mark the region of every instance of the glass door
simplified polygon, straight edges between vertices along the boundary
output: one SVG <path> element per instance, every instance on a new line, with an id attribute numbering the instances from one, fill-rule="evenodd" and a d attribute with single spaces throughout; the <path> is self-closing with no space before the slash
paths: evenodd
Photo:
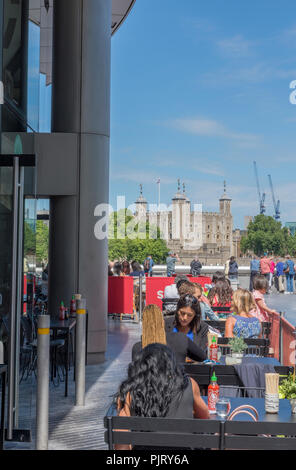
<path id="1" fill-rule="evenodd" d="M 31 408 L 33 388 L 35 380 L 35 365 L 36 347 L 34 351 L 34 294 L 36 274 L 36 204 L 35 157 L 28 155 L 0 155 L 0 302 L 0 340 L 3 346 L 3 354 L 2 361 L 8 364 L 7 422 L 7 440 L 28 440 L 30 435 L 32 412 Z"/>

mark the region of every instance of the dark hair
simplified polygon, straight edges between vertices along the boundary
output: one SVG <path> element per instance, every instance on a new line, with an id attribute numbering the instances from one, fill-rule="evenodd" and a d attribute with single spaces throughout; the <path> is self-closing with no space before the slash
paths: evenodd
<path id="1" fill-rule="evenodd" d="M 222 280 L 220 280 L 216 282 L 212 289 L 210 291 L 208 295 L 208 298 L 211 304 L 214 300 L 215 296 L 218 298 L 218 302 L 222 305 L 226 305 L 227 303 L 231 302 L 233 291 L 226 279 Z"/>
<path id="2" fill-rule="evenodd" d="M 138 354 L 133 362 L 128 366 L 128 377 L 120 386 L 118 392 L 115 397 L 118 409 L 120 410 L 125 406 L 128 394 L 130 395 L 130 407 L 131 415 L 145 417 L 165 417 L 169 411 L 169 407 L 174 397 L 183 392 L 188 385 L 189 379 L 177 362 L 175 355 L 172 350 L 165 345 L 154 343 L 148 345 Z"/>
<path id="3" fill-rule="evenodd" d="M 187 294 L 192 295 L 194 294 L 195 288 L 191 282 L 187 279 L 188 280 L 182 280 L 177 283 L 177 289 L 180 296 Z"/>
<path id="4" fill-rule="evenodd" d="M 108 264 L 108 276 L 113 276 L 113 274 L 110 264 Z"/>
<path id="5" fill-rule="evenodd" d="M 126 260 L 125 259 L 122 263 L 122 272 L 127 275 L 130 274 L 130 263 Z"/>
<path id="6" fill-rule="evenodd" d="M 225 278 L 225 274 L 221 271 L 216 271 L 213 275 L 212 279 L 212 283 L 214 283 L 214 285 L 217 281 L 221 280 L 224 280 Z"/>
<path id="7" fill-rule="evenodd" d="M 178 313 L 179 310 L 184 307 L 190 307 L 195 314 L 194 318 L 192 320 L 189 325 L 190 330 L 191 330 L 196 333 L 199 327 L 201 319 L 201 310 L 199 301 L 192 295 L 187 294 L 182 296 L 181 296 L 178 302 L 175 316 L 175 320 L 177 327 L 180 326 L 179 322 Z"/>
<path id="8" fill-rule="evenodd" d="M 135 271 L 142 271 L 142 269 L 140 265 L 137 261 L 133 261 L 131 264 L 132 269 L 133 273 Z"/>
<path id="9" fill-rule="evenodd" d="M 119 276 L 120 275 L 122 270 L 122 266 L 120 262 L 115 262 L 113 268 L 113 273 Z"/>
<path id="10" fill-rule="evenodd" d="M 230 259 L 231 263 L 233 261 L 235 261 L 235 257 L 233 256 L 231 256 Z"/>
<path id="11" fill-rule="evenodd" d="M 264 289 L 267 291 L 269 287 L 269 284 L 266 278 L 262 275 L 256 275 L 253 280 L 253 286 L 254 290 L 259 290 Z"/>

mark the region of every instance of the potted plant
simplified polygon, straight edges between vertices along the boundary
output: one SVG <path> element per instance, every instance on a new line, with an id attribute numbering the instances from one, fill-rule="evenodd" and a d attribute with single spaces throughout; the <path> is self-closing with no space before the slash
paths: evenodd
<path id="1" fill-rule="evenodd" d="M 279 398 L 282 399 L 289 399 L 291 406 L 293 415 L 294 414 L 296 414 L 296 385 L 295 374 L 289 374 L 288 378 L 283 380 L 279 386 Z"/>
<path id="2" fill-rule="evenodd" d="M 225 361 L 226 365 L 230 365 L 239 364 L 242 362 L 243 354 L 244 350 L 248 347 L 243 338 L 241 337 L 236 337 L 231 338 L 229 341 L 228 345 L 231 351 L 231 355 L 226 355 Z"/>

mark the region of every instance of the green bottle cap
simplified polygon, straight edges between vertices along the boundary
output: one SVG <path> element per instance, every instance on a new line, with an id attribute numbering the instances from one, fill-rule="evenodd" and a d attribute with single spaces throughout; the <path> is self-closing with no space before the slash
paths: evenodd
<path id="1" fill-rule="evenodd" d="M 212 339 L 212 344 L 215 343 L 216 343 L 216 338 L 214 335 Z"/>
<path id="2" fill-rule="evenodd" d="M 64 302 L 62 300 L 60 306 L 64 306 Z"/>
<path id="3" fill-rule="evenodd" d="M 217 380 L 217 378 L 215 374 L 215 371 L 214 371 L 212 376 L 211 379 L 212 382 L 216 382 Z"/>
<path id="4" fill-rule="evenodd" d="M 75 300 L 75 295 L 72 295 L 72 300 Z"/>

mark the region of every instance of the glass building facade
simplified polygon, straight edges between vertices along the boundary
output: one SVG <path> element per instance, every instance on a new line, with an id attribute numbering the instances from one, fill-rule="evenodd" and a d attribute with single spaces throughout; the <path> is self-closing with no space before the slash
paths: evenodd
<path id="1" fill-rule="evenodd" d="M 53 319 L 57 317 L 61 300 L 67 305 L 75 292 L 86 298 L 88 314 L 88 364 L 104 361 L 107 346 L 108 262 L 108 239 L 99 240 L 95 237 L 94 228 L 98 218 L 95 209 L 99 204 L 108 205 L 109 190 L 111 34 L 117 30 L 132 7 L 135 0 L 0 0 L 0 80 L 3 85 L 4 101 L 0 108 L 0 342 L 0 360 L 8 364 L 7 435 L 10 440 L 16 429 L 32 427 L 35 411 L 31 409 L 33 389 L 35 383 L 32 339 L 35 311 L 34 299 L 38 278 L 37 273 L 40 256 L 36 242 L 38 238 L 38 211 L 49 214 L 48 284 L 48 312 Z M 19 422 L 19 410 L 21 406 L 27 406 L 27 423 Z M 2 344 L 4 353 L 1 358 Z"/>
<path id="2" fill-rule="evenodd" d="M 8 409 L 7 418 L 8 438 L 12 438 L 13 430 L 23 424 L 18 421 L 19 406 L 23 406 L 24 395 L 21 390 L 26 387 L 25 400 L 31 403 L 30 385 L 32 381 L 34 372 L 29 363 L 31 359 L 30 339 L 23 326 L 23 321 L 31 322 L 33 335 L 34 291 L 36 283 L 36 258 L 37 158 L 35 147 L 35 137 L 38 132 L 51 132 L 52 3 L 50 2 L 27 0 L 2 0 L 0 4 L 1 32 L 0 38 L 1 70 L 1 79 L 4 91 L 4 102 L 1 107 L 0 172 L 0 340 L 3 346 L 3 356 L 1 360 L 8 364 Z M 30 412 L 28 418 L 30 422 Z"/>

